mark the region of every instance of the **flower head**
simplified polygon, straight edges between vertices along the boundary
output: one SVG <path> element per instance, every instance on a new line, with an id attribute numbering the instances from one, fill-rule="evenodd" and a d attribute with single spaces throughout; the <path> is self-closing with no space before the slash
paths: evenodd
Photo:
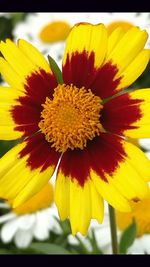
<path id="1" fill-rule="evenodd" d="M 70 218 L 73 234 L 80 232 L 85 235 L 87 231 L 91 218 L 95 218 L 101 223 L 103 219 L 103 199 L 107 200 L 112 206 L 121 211 L 126 212 L 130 211 L 130 201 L 144 199 L 149 193 L 147 182 L 150 178 L 150 163 L 142 151 L 129 142 L 128 138 L 150 137 L 149 103 L 150 99 L 150 89 L 137 90 L 129 93 L 123 90 L 135 81 L 145 69 L 148 63 L 150 52 L 144 46 L 148 37 L 147 33 L 137 27 L 133 27 L 125 33 L 120 27 L 115 30 L 108 36 L 107 28 L 102 24 L 93 25 L 86 23 L 78 23 L 72 29 L 67 39 L 62 68 L 63 84 L 59 84 L 48 63 L 35 47 L 23 40 L 19 40 L 17 46 L 9 40 L 0 43 L 0 50 L 4 57 L 0 59 L 0 70 L 3 76 L 10 85 L 10 88 L 0 87 L 0 99 L 1 103 L 0 114 L 1 118 L 0 125 L 0 138 L 7 140 L 22 138 L 24 140 L 7 153 L 0 161 L 0 197 L 11 200 L 14 208 L 24 203 L 42 188 L 49 180 L 59 162 L 57 174 L 55 193 L 55 199 L 61 219 Z"/>
<path id="2" fill-rule="evenodd" d="M 117 223 L 120 230 L 124 230 L 125 229 L 131 224 L 133 219 L 134 219 L 137 225 L 137 237 L 139 237 L 145 234 L 150 234 L 150 199 L 145 199 L 141 201 L 136 203 L 137 202 L 133 202 L 131 203 L 132 209 L 132 211 L 128 213 L 124 213 L 117 211 Z"/>
<path id="3" fill-rule="evenodd" d="M 13 239 L 17 247 L 22 248 L 28 247 L 34 237 L 39 240 L 46 240 L 49 236 L 50 230 L 57 231 L 55 232 L 60 232 L 60 229 L 56 225 L 54 219 L 54 215 L 57 216 L 56 210 L 53 206 L 54 199 L 54 195 L 53 188 L 51 184 L 47 184 L 42 190 L 25 203 L 18 207 L 14 209 L 11 206 L 11 204 L 8 205 L 8 208 L 12 208 L 10 212 L 0 217 L 0 223 L 3 224 L 1 228 L 0 234 L 1 238 L 4 243 L 10 243 Z"/>

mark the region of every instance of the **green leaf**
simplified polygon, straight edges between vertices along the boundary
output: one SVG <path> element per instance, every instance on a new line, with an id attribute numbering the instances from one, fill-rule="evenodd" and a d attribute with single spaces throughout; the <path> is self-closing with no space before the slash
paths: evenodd
<path id="1" fill-rule="evenodd" d="M 69 220 L 67 219 L 63 221 L 62 221 L 56 217 L 55 218 L 57 222 L 61 228 L 63 232 L 63 233 L 65 236 L 71 234 L 71 228 Z"/>
<path id="2" fill-rule="evenodd" d="M 126 254 L 126 253 L 128 249 L 133 243 L 136 237 L 136 234 L 137 228 L 135 220 L 133 220 L 133 221 L 128 227 L 122 234 L 119 246 L 119 250 L 121 254 Z"/>
<path id="3" fill-rule="evenodd" d="M 50 66 L 51 69 L 56 78 L 58 83 L 61 84 L 63 84 L 64 83 L 61 70 L 60 69 L 55 61 L 52 57 L 48 55 L 48 59 Z"/>
<path id="4" fill-rule="evenodd" d="M 34 242 L 36 243 L 32 243 L 29 248 L 32 249 L 34 249 L 39 255 L 39 253 L 42 254 L 69 254 L 71 253 L 64 248 L 60 246 L 52 244 L 47 243 L 37 242 L 38 243 Z"/>

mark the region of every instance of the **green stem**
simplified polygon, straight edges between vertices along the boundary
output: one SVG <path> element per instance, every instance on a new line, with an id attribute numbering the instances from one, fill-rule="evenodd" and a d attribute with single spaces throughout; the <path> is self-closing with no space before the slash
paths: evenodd
<path id="1" fill-rule="evenodd" d="M 112 206 L 108 204 L 109 211 L 109 215 L 110 225 L 111 236 L 112 250 L 113 254 L 119 254 L 118 247 L 117 236 L 116 221 L 115 211 L 113 207 Z"/>

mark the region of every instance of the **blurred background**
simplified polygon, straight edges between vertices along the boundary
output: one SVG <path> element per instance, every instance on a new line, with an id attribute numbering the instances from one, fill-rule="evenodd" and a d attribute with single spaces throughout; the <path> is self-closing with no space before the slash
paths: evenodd
<path id="1" fill-rule="evenodd" d="M 72 236 L 71 233 L 69 221 L 60 222 L 57 210 L 53 202 L 55 198 L 51 198 L 47 206 L 43 208 L 39 207 L 37 210 L 25 212 L 12 211 L 10 205 L 0 200 L 0 254 L 107 254 L 111 253 L 111 245 L 107 204 L 105 207 L 105 217 L 102 225 L 100 225 L 93 219 L 86 238 L 79 234 Z M 131 26 L 138 26 L 150 33 L 150 13 L 0 13 L 0 40 L 5 40 L 7 37 L 16 42 L 18 39 L 22 38 L 30 42 L 34 45 L 42 52 L 46 58 L 48 54 L 58 63 L 60 69 L 63 56 L 66 38 L 71 28 L 75 23 L 82 22 L 89 22 L 94 24 L 103 23 L 107 26 L 109 35 L 117 26 L 122 26 L 126 32 Z M 134 214 L 127 215 L 131 218 L 123 229 L 119 226 L 122 219 L 119 214 L 117 218 L 118 228 L 118 239 L 120 243 L 122 253 L 135 254 L 150 254 L 150 202 L 146 202 L 147 215 L 143 219 L 143 214 L 136 217 Z M 146 70 L 134 84 L 128 89 L 146 88 L 150 87 L 150 64 L 148 64 Z M 142 139 L 140 140 L 132 140 L 135 144 L 141 148 L 150 159 L 150 139 Z M 0 158 L 18 142 L 16 141 L 0 141 Z M 0 75 L 0 86 L 7 86 Z M 150 39 L 145 47 L 150 48 Z M 53 184 L 50 189 L 44 189 L 53 191 Z M 134 216 L 135 221 L 131 222 Z"/>

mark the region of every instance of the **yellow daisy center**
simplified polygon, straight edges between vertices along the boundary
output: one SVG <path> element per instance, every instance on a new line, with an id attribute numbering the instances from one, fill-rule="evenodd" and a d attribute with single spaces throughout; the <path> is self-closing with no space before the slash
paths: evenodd
<path id="1" fill-rule="evenodd" d="M 130 28 L 134 26 L 133 24 L 127 21 L 121 21 L 117 20 L 119 21 L 114 21 L 108 25 L 107 26 L 108 33 L 109 35 L 118 27 L 122 27 L 125 32 L 127 32 Z"/>
<path id="2" fill-rule="evenodd" d="M 137 226 L 137 236 L 142 236 L 143 234 L 150 233 L 150 199 L 146 199 L 136 203 L 134 202 L 131 203 L 132 211 L 133 212 L 127 213 L 117 212 L 117 221 L 118 227 L 122 230 L 126 229 L 132 222 L 133 218 L 135 219 Z"/>
<path id="3" fill-rule="evenodd" d="M 42 209 L 50 207 L 54 200 L 54 193 L 53 186 L 51 184 L 47 184 L 42 190 L 33 196 L 33 197 L 23 204 L 14 209 L 14 212 L 18 214 L 26 214 L 35 212 Z"/>
<path id="4" fill-rule="evenodd" d="M 71 27 L 67 22 L 61 21 L 56 21 L 48 24 L 40 31 L 39 36 L 39 37 L 43 42 L 48 43 L 56 42 L 65 40 L 67 37 L 71 28 Z"/>
<path id="5" fill-rule="evenodd" d="M 102 108 L 101 99 L 93 94 L 90 89 L 87 90 L 83 87 L 79 89 L 75 86 L 71 85 L 70 86 L 63 84 L 64 85 L 59 85 L 55 88 L 53 96 L 53 100 L 46 98 L 46 102 L 43 105 L 44 108 L 41 114 L 42 119 L 39 124 L 40 129 L 45 135 L 46 140 L 51 143 L 53 148 L 54 146 L 56 150 L 60 152 L 65 152 L 68 148 L 72 149 L 77 148 L 83 149 L 87 145 L 87 140 L 91 140 L 102 131 L 102 126 L 99 121 L 100 117 L 100 111 Z"/>

